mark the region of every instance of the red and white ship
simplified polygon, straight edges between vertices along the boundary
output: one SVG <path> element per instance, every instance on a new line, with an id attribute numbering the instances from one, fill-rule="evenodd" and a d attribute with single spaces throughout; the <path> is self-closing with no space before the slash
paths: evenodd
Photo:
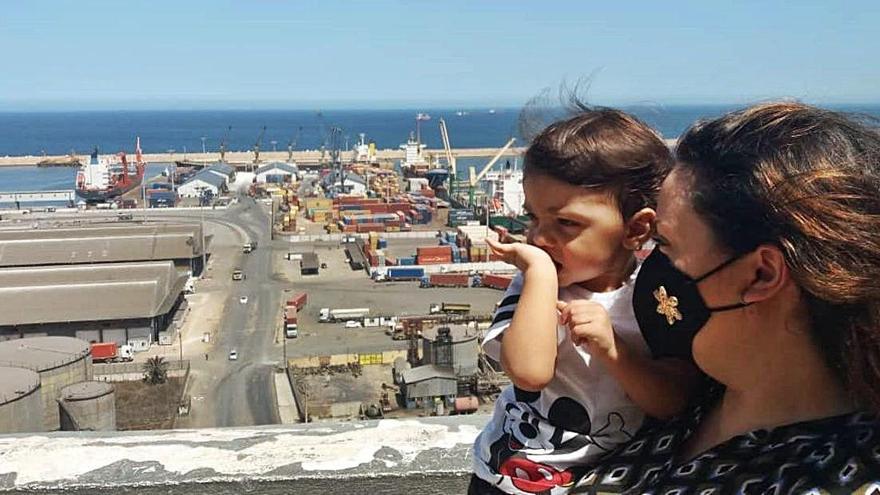
<path id="1" fill-rule="evenodd" d="M 123 151 L 115 155 L 105 156 L 99 156 L 97 147 L 93 152 L 88 163 L 80 166 L 76 176 L 76 194 L 85 201 L 90 203 L 106 201 L 121 195 L 142 184 L 145 169 L 145 165 L 143 161 L 139 138 L 136 140 L 136 161 L 132 170 Z"/>

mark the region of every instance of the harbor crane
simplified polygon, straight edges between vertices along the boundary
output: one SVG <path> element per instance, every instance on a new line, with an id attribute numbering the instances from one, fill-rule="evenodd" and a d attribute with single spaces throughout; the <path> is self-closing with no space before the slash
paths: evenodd
<path id="1" fill-rule="evenodd" d="M 439 123 L 441 138 L 443 144 L 447 162 L 449 169 L 449 198 L 454 198 L 456 178 L 456 161 L 453 155 L 446 124 L 443 118 L 439 118 Z"/>
<path id="2" fill-rule="evenodd" d="M 496 154 L 478 174 L 477 174 L 474 166 L 469 167 L 469 181 L 468 200 L 470 208 L 475 206 L 475 191 L 477 183 L 483 178 L 494 165 L 515 142 L 515 138 L 511 138 Z"/>
<path id="3" fill-rule="evenodd" d="M 220 142 L 219 146 L 220 160 L 218 161 L 226 163 L 225 156 L 227 149 L 227 144 L 230 132 L 231 132 L 232 127 L 231 125 L 227 127 L 226 132 Z"/>
<path id="4" fill-rule="evenodd" d="M 293 138 L 289 141 L 287 146 L 288 152 L 288 163 L 294 163 L 293 156 L 293 152 L 300 138 L 301 133 L 303 129 L 303 126 L 299 126 Z"/>
<path id="5" fill-rule="evenodd" d="M 333 172 L 333 177 L 338 178 L 340 182 L 340 192 L 345 193 L 345 171 L 342 163 L 341 156 L 342 132 L 342 128 L 335 126 L 331 126 L 325 140 L 328 145 L 324 149 L 329 148 L 330 158 L 330 167 Z M 323 157 L 323 148 L 322 150 L 322 159 Z"/>
<path id="6" fill-rule="evenodd" d="M 258 166 L 259 162 L 260 146 L 266 131 L 266 126 L 264 125 L 261 130 L 254 145 L 254 159 L 253 164 Z"/>

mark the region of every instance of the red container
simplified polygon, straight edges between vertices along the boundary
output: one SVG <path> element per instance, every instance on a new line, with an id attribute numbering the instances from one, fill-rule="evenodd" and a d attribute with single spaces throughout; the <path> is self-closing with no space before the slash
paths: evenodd
<path id="1" fill-rule="evenodd" d="M 295 306 L 298 310 L 305 306 L 307 302 L 307 293 L 303 292 L 297 294 L 291 299 L 287 301 L 287 306 Z"/>
<path id="2" fill-rule="evenodd" d="M 451 256 L 451 246 L 445 245 L 447 246 L 423 246 L 417 248 L 417 256 L 426 256 L 430 257 L 437 256 Z"/>
<path id="3" fill-rule="evenodd" d="M 431 286 L 442 287 L 468 287 L 470 278 L 469 275 L 465 273 L 437 273 L 429 275 L 429 281 Z"/>
<path id="4" fill-rule="evenodd" d="M 476 412 L 478 410 L 479 404 L 477 397 L 473 396 L 468 396 L 466 397 L 456 397 L 454 404 L 454 412 L 457 414 L 468 414 Z"/>
<path id="5" fill-rule="evenodd" d="M 295 314 L 293 315 L 287 315 L 285 318 L 285 323 L 288 325 L 293 324 L 297 324 L 297 315 Z"/>
<path id="6" fill-rule="evenodd" d="M 118 355 L 118 348 L 116 342 L 108 342 L 104 343 L 91 343 L 91 353 L 93 362 L 100 362 L 115 359 Z"/>
<path id="7" fill-rule="evenodd" d="M 415 262 L 419 265 L 432 264 L 447 264 L 452 263 L 451 255 L 447 256 L 417 256 L 417 261 Z"/>
<path id="8" fill-rule="evenodd" d="M 509 276 L 497 275 L 489 273 L 484 273 L 481 278 L 483 286 L 496 289 L 505 290 L 509 287 L 513 277 Z"/>
<path id="9" fill-rule="evenodd" d="M 342 227 L 342 231 L 348 233 L 358 232 L 358 226 L 354 224 L 348 224 L 350 225 L 345 225 Z"/>

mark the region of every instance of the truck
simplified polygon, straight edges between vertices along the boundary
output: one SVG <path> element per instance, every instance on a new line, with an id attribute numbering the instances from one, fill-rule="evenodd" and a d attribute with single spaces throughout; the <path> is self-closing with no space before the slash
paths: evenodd
<path id="1" fill-rule="evenodd" d="M 286 307 L 296 307 L 297 311 L 301 310 L 306 305 L 308 297 L 306 292 L 302 292 L 297 294 L 292 298 L 286 301 Z"/>
<path id="2" fill-rule="evenodd" d="M 482 286 L 501 290 L 506 290 L 509 286 L 513 277 L 511 276 L 498 275 L 490 273 L 485 273 L 481 276 L 480 281 Z"/>
<path id="3" fill-rule="evenodd" d="M 424 268 L 420 267 L 394 267 L 393 268 L 389 268 L 383 273 L 378 271 L 375 278 L 376 281 L 404 281 L 417 280 L 421 281 L 425 277 Z"/>
<path id="4" fill-rule="evenodd" d="M 240 269 L 234 269 L 232 273 L 232 280 L 236 281 L 240 281 L 245 279 L 245 275 L 243 271 Z"/>
<path id="5" fill-rule="evenodd" d="M 121 362 L 128 362 L 133 361 L 133 348 L 129 345 L 123 345 L 119 346 L 116 342 L 105 342 L 101 343 L 93 342 L 91 346 L 92 361 L 96 363 Z"/>
<path id="6" fill-rule="evenodd" d="M 369 308 L 349 308 L 341 309 L 321 308 L 319 311 L 319 322 L 333 322 L 354 320 L 358 320 L 363 318 L 369 314 L 370 310 Z"/>
<path id="7" fill-rule="evenodd" d="M 434 303 L 429 306 L 429 314 L 448 313 L 452 313 L 465 314 L 470 312 L 471 305 L 467 303 L 450 303 L 445 302 L 441 303 Z"/>
<path id="8" fill-rule="evenodd" d="M 298 335 L 298 319 L 296 314 L 285 316 L 285 336 L 288 338 L 296 338 Z"/>
<path id="9" fill-rule="evenodd" d="M 424 288 L 435 287 L 468 287 L 470 282 L 470 276 L 466 273 L 434 273 L 421 279 L 420 287 Z"/>

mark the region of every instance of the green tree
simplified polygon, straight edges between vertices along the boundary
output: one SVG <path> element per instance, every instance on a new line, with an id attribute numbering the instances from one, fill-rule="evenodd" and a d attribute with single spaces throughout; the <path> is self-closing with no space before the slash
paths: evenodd
<path id="1" fill-rule="evenodd" d="M 156 356 L 148 359 L 144 366 L 144 376 L 143 381 L 151 385 L 162 384 L 166 382 L 168 377 L 168 363 L 160 356 Z"/>

